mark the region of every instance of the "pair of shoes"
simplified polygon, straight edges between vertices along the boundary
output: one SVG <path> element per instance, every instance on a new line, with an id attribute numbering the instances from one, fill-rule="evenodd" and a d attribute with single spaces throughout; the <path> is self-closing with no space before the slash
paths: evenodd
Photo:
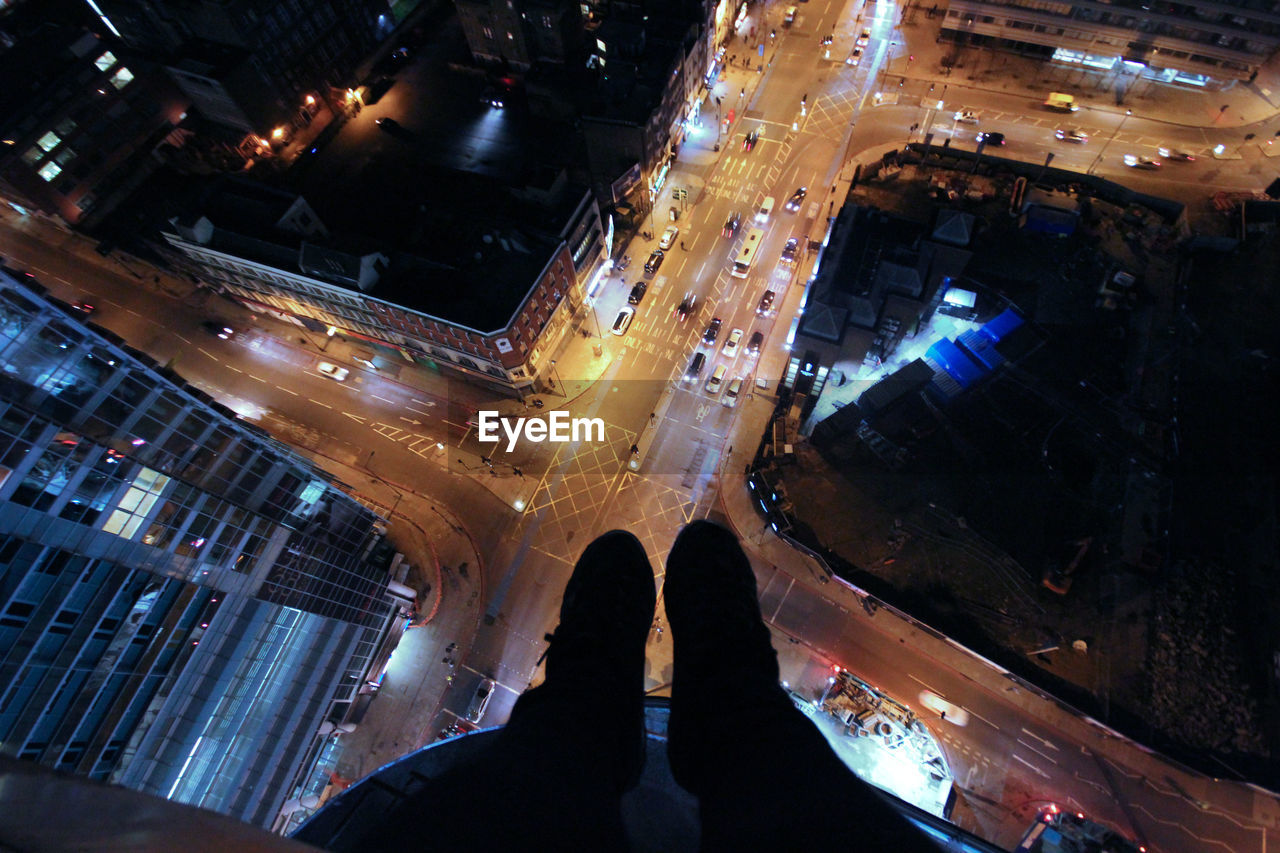
<path id="1" fill-rule="evenodd" d="M 619 743 L 617 755 L 622 756 L 615 770 L 620 792 L 636 784 L 643 766 L 645 749 L 643 695 L 645 658 L 644 649 L 656 605 L 654 575 L 650 561 L 638 539 L 627 531 L 613 530 L 593 540 L 578 560 L 563 595 L 559 625 L 547 638 L 545 685 L 553 688 L 588 689 L 604 701 L 617 725 Z"/>

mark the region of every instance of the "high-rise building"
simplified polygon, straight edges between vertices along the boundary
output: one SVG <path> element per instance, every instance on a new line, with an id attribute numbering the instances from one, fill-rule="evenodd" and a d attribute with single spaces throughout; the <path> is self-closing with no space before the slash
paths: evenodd
<path id="1" fill-rule="evenodd" d="M 389 550 L 380 518 L 333 485 L 328 475 L 108 333 L 89 326 L 75 309 L 45 297 L 39 285 L 25 275 L 0 269 L 0 661 L 0 752 L 266 825 L 312 775 L 323 776 L 328 730 L 346 721 L 403 607 L 388 579 Z"/>
<path id="2" fill-rule="evenodd" d="M 307 95 L 329 98 L 353 83 L 352 74 L 360 62 L 394 26 L 387 0 L 189 0 L 180 4 L 141 0 L 96 0 L 104 26 L 117 33 L 125 43 L 161 61 L 198 110 L 212 121 L 266 137 L 273 129 L 299 119 Z"/>
<path id="3" fill-rule="evenodd" d="M 583 39 L 583 23 L 578 4 L 568 0 L 521 0 L 517 3 L 506 0 L 456 0 L 457 11 L 472 55 L 479 61 L 489 63 L 503 63 L 518 69 L 527 69 L 538 62 L 565 63 Z"/>
<path id="4" fill-rule="evenodd" d="M 0 194 L 16 205 L 58 216 L 70 225 L 90 225 L 103 217 L 160 163 L 152 154 L 183 117 L 188 103 L 160 68 L 132 56 L 79 25 L 37 20 L 38 4 L 29 4 L 0 22 L 0 75 L 6 82 L 0 93 Z"/>
<path id="5" fill-rule="evenodd" d="M 1219 88 L 1236 80 L 1251 79 L 1258 67 L 1280 48 L 1280 16 L 1274 2 L 1246 3 L 1229 0 L 1191 0 L 1187 2 L 1154 4 L 1138 0 L 1105 3 L 1028 0 L 949 0 L 941 32 L 943 38 L 962 44 L 990 46 L 1019 52 L 1115 77 L 1114 84 L 1121 93 L 1139 78 L 1194 87 Z"/>

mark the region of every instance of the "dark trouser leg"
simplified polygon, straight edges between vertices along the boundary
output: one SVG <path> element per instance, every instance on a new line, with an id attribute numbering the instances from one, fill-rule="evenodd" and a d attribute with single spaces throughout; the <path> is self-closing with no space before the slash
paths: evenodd
<path id="1" fill-rule="evenodd" d="M 669 754 L 676 781 L 699 797 L 703 850 L 790 849 L 855 842 L 858 849 L 894 851 L 934 850 L 925 839 L 888 807 L 836 757 L 818 730 L 794 705 L 779 686 L 776 656 L 760 613 L 754 574 L 734 535 L 708 522 L 695 522 L 680 534 L 668 560 L 665 597 L 675 650 Z"/>
<path id="2" fill-rule="evenodd" d="M 397 811 L 361 849 L 403 851 L 406 841 L 441 850 L 625 850 L 626 844 L 620 812 L 620 794 L 638 778 L 643 757 L 643 692 L 644 644 L 654 611 L 653 571 L 640 543 L 628 533 L 613 531 L 598 538 L 584 551 L 565 590 L 559 625 L 548 648 L 545 683 L 521 695 L 497 740 L 477 759 L 428 782 L 423 792 Z"/>

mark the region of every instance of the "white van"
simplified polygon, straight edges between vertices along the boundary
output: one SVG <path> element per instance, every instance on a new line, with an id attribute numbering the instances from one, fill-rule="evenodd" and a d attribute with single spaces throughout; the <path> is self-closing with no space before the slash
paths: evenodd
<path id="1" fill-rule="evenodd" d="M 767 223 L 772 213 L 775 203 L 775 199 L 771 196 L 767 196 L 763 201 L 761 206 L 755 216 L 755 221 L 762 224 Z"/>
<path id="2" fill-rule="evenodd" d="M 727 407 L 734 407 L 739 398 L 744 380 L 742 376 L 733 379 L 728 386 L 723 399 L 723 405 Z"/>
<path id="3" fill-rule="evenodd" d="M 722 364 L 716 367 L 711 376 L 707 381 L 705 387 L 706 391 L 714 396 L 720 391 L 725 376 L 727 372 L 726 366 Z"/>

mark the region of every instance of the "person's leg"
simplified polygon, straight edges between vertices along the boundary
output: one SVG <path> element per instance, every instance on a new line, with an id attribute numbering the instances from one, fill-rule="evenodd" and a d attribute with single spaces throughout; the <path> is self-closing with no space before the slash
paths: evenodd
<path id="1" fill-rule="evenodd" d="M 699 798 L 703 850 L 790 849 L 856 840 L 856 849 L 906 851 L 936 849 L 877 797 L 873 791 L 840 762 L 815 726 L 796 708 L 780 686 L 777 658 L 759 607 L 755 577 L 735 535 L 718 525 L 698 520 L 681 531 L 668 557 L 664 599 L 674 647 L 672 699 L 668 747 L 671 769 L 677 782 Z"/>
<path id="2" fill-rule="evenodd" d="M 405 841 L 415 841 L 425 849 L 626 850 L 619 796 L 638 780 L 644 759 L 643 687 L 645 642 L 654 615 L 655 597 L 653 569 L 639 541 L 627 531 L 611 531 L 593 541 L 581 556 L 565 589 L 559 625 L 549 639 L 544 683 L 522 694 L 494 744 L 478 759 L 429 782 L 420 794 L 400 808 L 361 849 L 402 849 Z"/>

